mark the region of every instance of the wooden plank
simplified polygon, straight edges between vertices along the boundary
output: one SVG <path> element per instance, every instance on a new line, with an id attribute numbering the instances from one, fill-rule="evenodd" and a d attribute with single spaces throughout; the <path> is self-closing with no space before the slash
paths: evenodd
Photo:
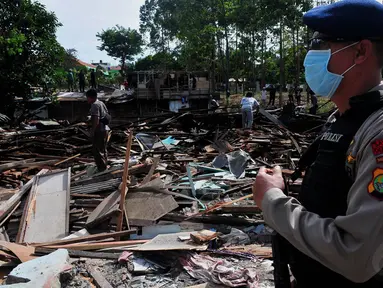
<path id="1" fill-rule="evenodd" d="M 119 211 L 119 205 L 118 205 L 120 198 L 120 192 L 117 190 L 111 194 L 106 198 L 105 198 L 103 202 L 99 204 L 96 208 L 89 216 L 86 223 L 87 227 L 92 227 L 103 221 L 110 218 Z"/>
<path id="2" fill-rule="evenodd" d="M 244 206 L 232 206 L 222 207 L 219 212 L 219 213 L 224 214 L 232 214 L 230 213 L 237 214 L 258 214 L 262 212 L 260 208 L 254 205 L 246 205 Z"/>
<path id="3" fill-rule="evenodd" d="M 0 167 L 0 172 L 14 168 L 22 167 L 23 165 L 34 162 L 37 159 L 27 159 L 25 160 L 17 161 L 4 164 L 1 164 Z"/>
<path id="4" fill-rule="evenodd" d="M 167 195 L 163 194 L 147 192 L 136 192 L 132 193 L 129 193 L 125 202 L 125 206 L 128 216 L 129 220 L 132 225 L 139 226 L 145 226 L 150 225 L 157 220 L 168 213 L 178 208 L 178 204 L 171 195 Z"/>
<path id="5" fill-rule="evenodd" d="M 247 195 L 232 201 L 223 203 L 219 203 L 216 205 L 210 208 L 209 208 L 202 212 L 192 216 L 186 219 L 191 219 L 198 216 L 205 215 L 212 212 L 217 210 L 223 207 L 230 206 L 235 203 L 245 200 L 246 200 L 253 197 L 253 194 L 248 194 L 250 195 Z"/>
<path id="6" fill-rule="evenodd" d="M 158 157 L 153 159 L 153 163 L 150 170 L 148 174 L 143 180 L 141 184 L 141 185 L 146 184 L 150 182 L 155 170 L 157 167 L 160 161 L 160 157 L 159 159 Z"/>
<path id="7" fill-rule="evenodd" d="M 0 206 L 0 221 L 3 221 L 14 208 L 20 201 L 21 199 L 31 188 L 34 180 L 33 179 L 29 181 L 23 186 L 23 187 L 8 200 L 6 202 L 2 202 Z M 35 176 L 47 174 L 48 170 L 44 169 L 43 169 Z"/>
<path id="8" fill-rule="evenodd" d="M 94 280 L 94 282 L 97 288 L 113 288 L 111 285 L 100 272 L 96 270 L 97 269 L 89 265 L 87 265 L 86 268 L 90 275 Z"/>
<path id="9" fill-rule="evenodd" d="M 90 241 L 101 240 L 111 238 L 115 238 L 128 235 L 134 234 L 138 231 L 134 230 L 123 231 L 119 232 L 109 233 L 103 233 L 92 235 L 79 237 L 71 239 L 60 240 L 49 242 L 32 244 L 32 246 L 40 246 L 38 247 L 47 246 L 58 245 L 71 244 Z"/>
<path id="10" fill-rule="evenodd" d="M 69 231 L 69 212 L 70 178 L 70 169 L 58 171 L 36 177 L 34 188 L 31 192 L 32 197 L 29 203 L 24 223 L 20 223 L 24 228 L 20 238 L 20 242 L 29 243 L 38 243 L 51 241 L 65 237 Z"/>
<path id="11" fill-rule="evenodd" d="M 58 249 L 64 249 L 81 250 L 86 251 L 93 250 L 97 250 L 101 249 L 118 247 L 129 246 L 144 244 L 148 242 L 150 240 L 130 240 L 126 241 L 106 242 L 95 243 L 81 244 L 56 245 L 48 246 L 43 246 L 47 248 Z"/>
<path id="12" fill-rule="evenodd" d="M 60 161 L 54 164 L 54 166 L 57 166 L 71 160 L 76 158 L 82 155 L 80 154 L 76 154 L 78 155 L 75 155 L 66 159 Z"/>
<path id="13" fill-rule="evenodd" d="M 88 198 L 92 199 L 97 198 L 104 198 L 103 196 L 94 194 L 81 194 L 71 193 L 71 197 L 74 198 Z"/>
<path id="14" fill-rule="evenodd" d="M 100 259 L 117 260 L 121 254 L 122 253 L 111 253 L 95 252 L 91 252 L 78 250 L 74 250 L 68 249 L 69 256 L 73 258 L 85 258 Z M 42 247 L 37 247 L 36 246 L 34 255 L 46 255 L 51 253 L 57 250 L 58 249 L 54 249 Z"/>
<path id="15" fill-rule="evenodd" d="M 14 254 L 15 254 L 18 259 L 22 262 L 26 262 L 35 258 L 37 257 L 31 256 L 34 254 L 35 248 L 30 246 L 25 246 L 9 242 L 4 241 L 0 241 L 0 246 L 5 248 L 9 250 Z"/>
<path id="16" fill-rule="evenodd" d="M 17 209 L 21 204 L 21 202 L 18 202 L 16 205 L 8 215 L 8 216 L 4 218 L 4 220 L 0 223 L 0 227 L 2 227 L 8 220 Z"/>
<path id="17" fill-rule="evenodd" d="M 127 185 L 127 181 L 129 170 L 129 162 L 130 158 L 131 150 L 133 135 L 133 131 L 129 131 L 129 138 L 127 144 L 127 151 L 126 149 L 124 168 L 122 182 L 120 193 L 120 198 L 119 209 L 120 211 L 117 222 L 117 232 L 122 231 L 124 213 L 125 209 L 124 208 L 126 193 Z M 129 222 L 127 218 L 127 223 L 128 229 L 130 229 Z"/>

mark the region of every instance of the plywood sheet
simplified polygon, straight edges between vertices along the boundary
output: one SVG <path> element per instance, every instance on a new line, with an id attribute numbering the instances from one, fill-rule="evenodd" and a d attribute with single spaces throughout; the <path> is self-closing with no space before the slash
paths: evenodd
<path id="1" fill-rule="evenodd" d="M 194 250 L 203 251 L 207 249 L 209 245 L 200 245 L 196 244 L 189 240 L 187 241 L 181 241 L 178 239 L 185 237 L 190 237 L 190 232 L 182 232 L 180 233 L 169 234 L 163 235 L 159 235 L 147 243 L 142 245 L 138 247 L 130 248 L 127 250 L 136 251 L 166 251 L 189 250 Z"/>
<path id="2" fill-rule="evenodd" d="M 112 217 L 113 215 L 119 211 L 119 208 L 120 192 L 117 190 L 104 199 L 91 214 L 88 218 L 86 223 L 87 227 L 92 227 L 105 220 Z"/>
<path id="3" fill-rule="evenodd" d="M 164 194 L 148 192 L 137 192 L 133 193 L 128 193 L 125 204 L 125 209 L 128 216 L 129 221 L 130 225 L 137 226 L 147 226 L 151 224 L 178 207 L 178 203 L 174 200 L 173 196 Z"/>
<path id="4" fill-rule="evenodd" d="M 22 224 L 23 226 L 20 242 L 29 243 L 38 243 L 47 242 L 60 239 L 67 236 L 69 228 L 69 215 L 70 181 L 70 168 L 66 169 L 68 170 L 58 171 L 44 175 L 40 175 L 36 177 L 31 193 L 25 218 Z"/>

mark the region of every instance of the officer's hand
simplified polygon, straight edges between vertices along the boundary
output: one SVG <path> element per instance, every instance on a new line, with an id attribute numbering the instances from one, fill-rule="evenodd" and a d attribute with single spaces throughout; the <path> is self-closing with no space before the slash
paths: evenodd
<path id="1" fill-rule="evenodd" d="M 273 188 L 278 188 L 284 190 L 285 186 L 283 180 L 281 168 L 277 166 L 272 169 L 266 169 L 265 167 L 261 167 L 256 178 L 256 180 L 253 186 L 253 194 L 254 200 L 259 208 L 262 209 L 262 203 L 265 193 L 269 190 Z"/>

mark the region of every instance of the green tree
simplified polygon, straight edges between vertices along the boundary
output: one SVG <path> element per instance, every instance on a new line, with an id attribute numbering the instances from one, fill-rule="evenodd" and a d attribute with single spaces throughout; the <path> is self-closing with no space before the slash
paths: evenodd
<path id="1" fill-rule="evenodd" d="M 2 91 L 2 104 L 0 109 L 7 111 L 8 115 L 13 115 L 14 107 L 14 97 L 17 96 L 27 98 L 31 95 L 30 91 L 30 87 L 43 85 L 46 80 L 47 76 L 51 75 L 57 67 L 61 65 L 65 52 L 56 39 L 56 29 L 61 25 L 56 17 L 54 13 L 48 12 L 43 5 L 35 1 L 29 0 L 20 0 L 16 1 L 0 1 L 0 25 L 1 29 L 0 40 L 0 91 Z"/>
<path id="2" fill-rule="evenodd" d="M 135 64 L 135 70 L 138 71 L 157 70 L 168 71 L 175 70 L 179 70 L 183 68 L 178 61 L 177 57 L 176 57 L 175 53 L 160 52 L 153 55 L 149 55 L 143 58 L 137 60 Z"/>
<path id="3" fill-rule="evenodd" d="M 121 75 L 124 76 L 126 71 L 126 61 L 132 61 L 134 57 L 142 52 L 142 47 L 144 43 L 141 34 L 137 31 L 133 29 L 127 28 L 117 25 L 118 26 L 105 30 L 104 30 L 96 35 L 102 45 L 97 48 L 102 51 L 106 51 L 108 55 L 114 58 L 118 58 L 120 60 L 121 68 Z"/>

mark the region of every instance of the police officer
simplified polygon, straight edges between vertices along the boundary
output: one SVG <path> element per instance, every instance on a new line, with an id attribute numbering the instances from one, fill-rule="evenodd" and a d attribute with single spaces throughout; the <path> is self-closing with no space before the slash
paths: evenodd
<path id="1" fill-rule="evenodd" d="M 375 0 L 344 0 L 332 4 L 315 8 L 304 15 L 304 23 L 315 32 L 311 46 L 304 63 L 307 82 L 316 95 L 330 98 L 337 107 L 341 116 L 330 127 L 313 145 L 316 150 L 312 157 L 302 157 L 307 160 L 304 166 L 306 172 L 298 200 L 284 195 L 284 183 L 280 167 L 269 170 L 261 167 L 253 188 L 254 198 L 257 204 L 263 211 L 265 221 L 292 244 L 290 266 L 299 287 L 383 287 L 382 275 L 383 261 L 383 86 L 381 82 L 381 70 L 383 66 L 383 5 Z"/>

